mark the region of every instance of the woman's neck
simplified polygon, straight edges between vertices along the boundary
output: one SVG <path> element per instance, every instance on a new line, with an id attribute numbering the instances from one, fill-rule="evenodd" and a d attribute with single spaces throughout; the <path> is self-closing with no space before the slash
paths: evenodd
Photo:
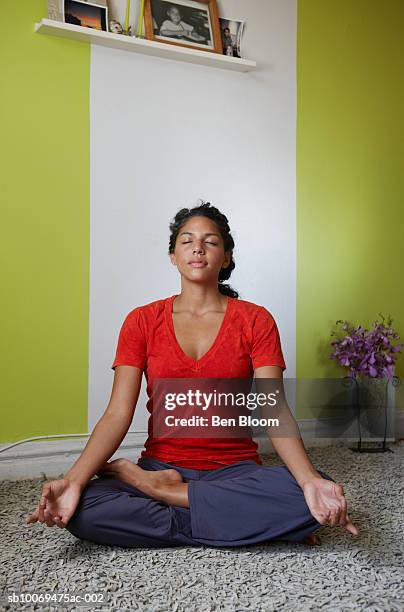
<path id="1" fill-rule="evenodd" d="M 205 287 L 195 286 L 197 287 L 182 288 L 181 293 L 175 298 L 174 302 L 176 311 L 187 311 L 193 314 L 203 314 L 209 311 L 226 311 L 227 298 L 228 297 L 220 293 L 216 287 Z"/>

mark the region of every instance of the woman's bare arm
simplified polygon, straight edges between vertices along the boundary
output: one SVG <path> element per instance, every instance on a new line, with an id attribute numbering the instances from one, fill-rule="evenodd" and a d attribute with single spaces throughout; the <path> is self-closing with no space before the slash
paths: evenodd
<path id="1" fill-rule="evenodd" d="M 285 433 L 285 438 L 278 435 L 270 436 L 270 440 L 275 450 L 291 472 L 300 486 L 309 480 L 316 478 L 322 478 L 313 465 L 307 453 L 297 424 L 286 402 L 285 403 L 279 413 L 282 429 Z M 282 379 L 281 386 L 283 390 L 283 373 L 280 366 L 263 366 L 255 369 L 254 374 L 256 379 Z M 262 391 L 265 392 L 265 385 L 263 380 Z M 275 390 L 271 384 L 270 391 Z M 257 382 L 257 388 L 261 387 Z"/>
<path id="2" fill-rule="evenodd" d="M 96 424 L 86 445 L 79 457 L 65 475 L 66 479 L 76 483 L 83 489 L 86 484 L 109 459 L 119 447 L 127 432 L 133 419 L 135 409 L 141 387 L 142 371 L 139 367 L 121 365 L 116 366 L 111 396 L 107 407 L 103 415 Z"/>

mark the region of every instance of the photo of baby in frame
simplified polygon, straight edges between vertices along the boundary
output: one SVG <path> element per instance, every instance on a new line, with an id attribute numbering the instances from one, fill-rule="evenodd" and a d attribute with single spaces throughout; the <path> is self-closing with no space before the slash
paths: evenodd
<path id="1" fill-rule="evenodd" d="M 146 38 L 167 43 L 197 48 L 203 50 L 221 53 L 221 41 L 219 21 L 216 4 L 216 0 L 204 0 L 200 1 L 192 0 L 146 0 L 145 9 Z"/>

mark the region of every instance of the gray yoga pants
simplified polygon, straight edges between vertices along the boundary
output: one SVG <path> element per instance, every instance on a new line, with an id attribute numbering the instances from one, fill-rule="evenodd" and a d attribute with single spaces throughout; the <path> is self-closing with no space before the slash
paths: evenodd
<path id="1" fill-rule="evenodd" d="M 125 547 L 220 546 L 226 547 L 247 545 L 272 540 L 299 541 L 320 527 L 320 523 L 311 515 L 300 486 L 286 466 L 261 466 L 250 459 L 213 470 L 198 470 L 180 467 L 150 458 L 140 458 L 137 464 L 146 470 L 176 469 L 188 484 L 189 508 L 173 506 L 157 501 L 134 487 L 112 477 L 104 476 L 91 479 L 83 491 L 77 508 L 66 527 L 74 536 L 101 544 Z M 323 478 L 336 481 L 321 470 L 317 470 Z"/>

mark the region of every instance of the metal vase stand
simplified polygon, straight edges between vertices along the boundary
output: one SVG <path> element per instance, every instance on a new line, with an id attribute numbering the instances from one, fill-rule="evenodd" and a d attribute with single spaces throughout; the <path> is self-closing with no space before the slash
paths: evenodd
<path id="1" fill-rule="evenodd" d="M 362 410 L 366 410 L 366 406 L 362 408 L 359 396 L 359 383 L 357 377 L 351 378 L 355 383 L 355 401 L 354 403 L 356 411 L 358 430 L 358 442 L 356 447 L 349 447 L 353 452 L 368 453 L 395 452 L 386 446 L 387 426 L 388 398 L 388 389 L 389 379 L 385 378 L 384 393 L 384 437 L 381 446 L 373 447 L 363 447 L 362 444 L 361 417 Z M 400 384 L 400 378 L 394 375 L 391 380 L 394 387 L 398 387 Z M 344 378 L 350 378 L 349 376 Z"/>

